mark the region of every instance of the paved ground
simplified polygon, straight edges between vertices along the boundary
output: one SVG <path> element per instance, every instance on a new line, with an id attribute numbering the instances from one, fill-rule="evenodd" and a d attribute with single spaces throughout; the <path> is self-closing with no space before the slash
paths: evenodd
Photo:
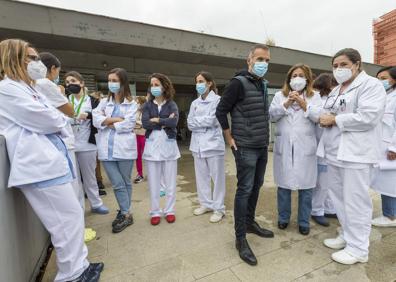
<path id="1" fill-rule="evenodd" d="M 272 170 L 272 154 L 259 201 L 257 212 L 257 221 L 263 226 L 275 231 L 275 239 L 265 239 L 252 235 L 248 235 L 248 240 L 258 259 L 258 265 L 254 267 L 247 265 L 240 260 L 234 246 L 232 209 L 236 184 L 235 165 L 231 153 L 227 152 L 226 164 L 227 182 L 227 190 L 226 203 L 227 215 L 221 223 L 215 224 L 209 223 L 210 213 L 197 217 L 192 214 L 193 209 L 198 206 L 195 183 L 192 157 L 184 147 L 182 157 L 179 162 L 177 204 L 177 221 L 172 225 L 163 220 L 159 226 L 152 227 L 149 222 L 149 195 L 146 182 L 133 186 L 133 209 L 135 224 L 118 234 L 111 234 L 111 223 L 115 216 L 117 205 L 109 184 L 106 180 L 108 194 L 103 200 L 112 209 L 109 215 L 103 216 L 86 213 L 86 226 L 94 228 L 98 235 L 97 239 L 88 243 L 90 261 L 104 261 L 105 267 L 101 281 L 117 282 L 132 281 L 309 281 L 396 281 L 396 228 L 384 229 L 374 228 L 371 235 L 370 258 L 369 263 L 350 266 L 346 266 L 335 263 L 330 258 L 331 250 L 322 245 L 323 239 L 336 235 L 337 220 L 331 220 L 331 227 L 325 228 L 312 223 L 310 236 L 303 236 L 298 233 L 296 222 L 296 193 L 293 193 L 293 212 L 291 226 L 285 231 L 276 229 L 276 191 L 273 183 Z M 44 281 L 52 281 L 56 270 L 53 254 L 45 276 Z M 378 196 L 373 193 L 375 215 L 379 214 L 380 204 Z"/>

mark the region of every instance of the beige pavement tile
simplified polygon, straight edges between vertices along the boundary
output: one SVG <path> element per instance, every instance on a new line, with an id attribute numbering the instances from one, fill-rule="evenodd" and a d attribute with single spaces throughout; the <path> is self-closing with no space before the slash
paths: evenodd
<path id="1" fill-rule="evenodd" d="M 318 268 L 329 263 L 331 260 L 327 253 L 320 247 L 308 240 L 305 240 L 291 245 L 286 249 L 280 249 L 270 253 L 258 256 L 258 266 L 250 266 L 244 263 L 231 267 L 231 269 L 240 280 L 245 281 L 275 281 L 279 282 L 284 281 L 290 281 L 303 275 L 314 269 Z"/>
<path id="2" fill-rule="evenodd" d="M 200 279 L 196 281 L 203 282 L 237 282 L 241 281 L 228 269 L 224 269 L 226 270 L 221 271 L 205 277 L 201 279 Z"/>

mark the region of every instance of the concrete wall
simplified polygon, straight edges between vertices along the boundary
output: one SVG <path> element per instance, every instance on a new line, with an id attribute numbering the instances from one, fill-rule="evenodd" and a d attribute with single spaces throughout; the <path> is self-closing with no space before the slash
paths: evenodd
<path id="1" fill-rule="evenodd" d="M 15 282 L 19 282 L 34 281 L 45 256 L 47 248 L 49 245 L 49 236 L 25 199 L 22 193 L 16 189 L 8 189 L 7 185 L 9 173 L 9 166 L 4 137 L 0 135 L 0 221 L 1 225 L 0 230 L 0 281 Z"/>

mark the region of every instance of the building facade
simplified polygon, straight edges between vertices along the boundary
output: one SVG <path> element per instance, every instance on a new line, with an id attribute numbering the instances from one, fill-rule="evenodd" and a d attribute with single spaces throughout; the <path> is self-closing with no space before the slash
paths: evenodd
<path id="1" fill-rule="evenodd" d="M 388 13 L 373 21 L 374 50 L 374 63 L 377 64 L 387 66 L 392 66 L 396 65 L 396 9 Z"/>

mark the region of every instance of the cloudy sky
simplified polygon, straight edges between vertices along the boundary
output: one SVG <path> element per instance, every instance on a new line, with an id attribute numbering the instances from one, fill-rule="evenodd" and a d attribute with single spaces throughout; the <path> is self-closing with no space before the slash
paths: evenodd
<path id="1" fill-rule="evenodd" d="M 277 46 L 317 53 L 328 55 L 332 55 L 341 48 L 350 47 L 358 49 L 361 53 L 365 62 L 373 62 L 373 51 L 372 20 L 396 8 L 396 0 L 329 0 L 325 1 L 317 0 L 246 0 L 242 1 L 222 0 L 202 0 L 198 1 L 186 0 L 58 0 L 31 0 L 23 2 L 37 3 L 44 5 L 69 9 L 118 18 L 193 31 L 256 42 L 263 42 L 268 38 L 274 39 Z"/>

